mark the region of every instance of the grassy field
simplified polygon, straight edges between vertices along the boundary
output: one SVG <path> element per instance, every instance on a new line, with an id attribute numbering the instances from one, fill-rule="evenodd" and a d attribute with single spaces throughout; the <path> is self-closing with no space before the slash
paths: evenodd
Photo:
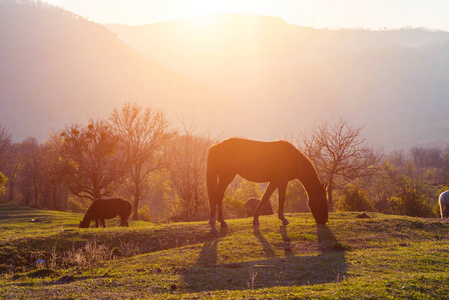
<path id="1" fill-rule="evenodd" d="M 449 222 L 436 219 L 425 219 L 369 213 L 370 219 L 358 219 L 355 213 L 332 213 L 327 226 L 317 226 L 310 214 L 292 214 L 287 216 L 291 224 L 285 228 L 275 216 L 262 216 L 260 227 L 253 227 L 250 219 L 228 220 L 229 228 L 220 232 L 219 236 L 210 235 L 207 222 L 189 223 L 155 224 L 143 222 L 131 222 L 129 228 L 118 228 L 115 220 L 108 222 L 109 228 L 77 229 L 82 215 L 27 208 L 0 202 L 0 299 L 42 299 L 161 299 L 174 298 L 201 299 L 205 298 L 256 299 L 262 298 L 285 299 L 385 299 L 392 298 L 415 299 L 436 299 L 449 298 L 449 274 L 446 269 L 449 264 Z"/>

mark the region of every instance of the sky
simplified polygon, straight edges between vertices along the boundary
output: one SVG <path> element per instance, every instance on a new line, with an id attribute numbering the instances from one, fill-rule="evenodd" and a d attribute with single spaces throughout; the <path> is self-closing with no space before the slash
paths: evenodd
<path id="1" fill-rule="evenodd" d="M 382 29 L 396 29 L 408 27 L 424 27 L 430 29 L 449 31 L 449 0 L 443 0 L 222 0 L 218 1 L 210 0 L 43 0 L 46 2 L 66 9 L 97 23 L 114 23 L 130 25 L 137 25 L 182 19 L 214 13 L 240 13 L 280 17 L 289 23 L 308 27 L 337 29 L 342 28 L 362 28 L 375 30 Z"/>

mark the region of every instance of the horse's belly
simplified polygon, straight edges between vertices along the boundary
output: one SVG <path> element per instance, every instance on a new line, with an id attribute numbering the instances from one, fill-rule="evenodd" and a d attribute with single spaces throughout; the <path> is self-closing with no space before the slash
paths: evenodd
<path id="1" fill-rule="evenodd" d="M 295 178 L 290 178 L 289 174 L 282 170 L 273 169 L 260 167 L 256 167 L 249 170 L 247 170 L 244 168 L 240 169 L 238 173 L 241 177 L 249 181 L 261 183 L 265 182 L 288 181 L 292 180 Z"/>

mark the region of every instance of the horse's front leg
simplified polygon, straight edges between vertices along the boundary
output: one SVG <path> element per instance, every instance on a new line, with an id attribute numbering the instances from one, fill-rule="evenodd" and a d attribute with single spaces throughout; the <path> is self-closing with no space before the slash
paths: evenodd
<path id="1" fill-rule="evenodd" d="M 97 217 L 95 220 L 96 228 L 100 227 L 99 226 L 99 220 Z"/>
<path id="2" fill-rule="evenodd" d="M 271 182 L 270 182 L 264 193 L 260 202 L 256 208 L 254 212 L 253 226 L 254 225 L 259 225 L 259 217 L 261 210 L 262 207 L 267 204 L 268 201 L 274 191 L 277 187 L 277 185 Z"/>
<path id="3" fill-rule="evenodd" d="M 284 205 L 286 196 L 286 192 L 287 184 L 289 183 L 283 183 L 278 186 L 278 194 L 279 192 L 278 199 L 278 217 L 282 222 L 283 225 L 289 225 L 289 221 L 285 218 L 284 213 Z"/>
<path id="4" fill-rule="evenodd" d="M 209 223 L 211 227 L 211 231 L 213 234 L 217 234 L 218 232 L 218 230 L 216 228 L 216 212 L 217 210 L 216 199 L 209 199 L 210 207 L 210 218 Z"/>

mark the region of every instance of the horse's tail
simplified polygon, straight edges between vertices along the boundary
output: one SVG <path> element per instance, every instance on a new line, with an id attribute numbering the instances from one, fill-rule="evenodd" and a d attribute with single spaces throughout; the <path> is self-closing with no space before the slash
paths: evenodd
<path id="1" fill-rule="evenodd" d="M 448 211 L 449 202 L 448 191 L 444 192 L 442 192 L 439 197 L 439 204 L 440 208 L 441 218 L 445 218 L 449 216 Z"/>
<path id="2" fill-rule="evenodd" d="M 207 192 L 210 206 L 211 214 L 211 218 L 215 217 L 216 207 L 216 196 L 218 188 L 218 175 L 216 163 L 215 150 L 213 146 L 209 151 L 207 161 L 206 180 Z"/>

